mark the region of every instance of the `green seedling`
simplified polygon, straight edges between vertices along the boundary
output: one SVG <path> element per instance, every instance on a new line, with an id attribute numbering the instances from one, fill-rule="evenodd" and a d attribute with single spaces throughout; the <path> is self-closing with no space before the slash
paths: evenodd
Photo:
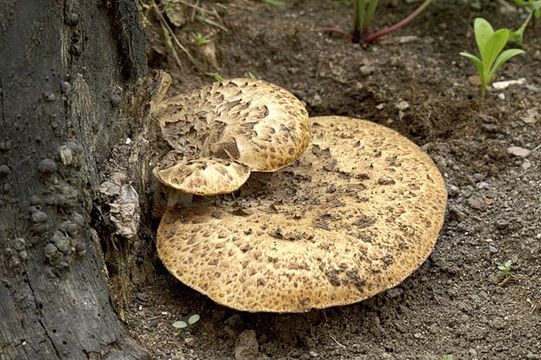
<path id="1" fill-rule="evenodd" d="M 208 43 L 210 41 L 202 34 L 197 32 L 193 32 L 192 34 L 194 41 L 196 45 L 201 46 Z"/>
<path id="2" fill-rule="evenodd" d="M 509 277 L 512 269 L 512 264 L 513 264 L 512 260 L 507 260 L 506 262 L 497 266 L 497 269 L 502 272 L 502 273 L 505 277 Z"/>
<path id="3" fill-rule="evenodd" d="M 183 317 L 179 320 L 173 323 L 173 327 L 180 329 L 183 329 L 194 324 L 200 320 L 200 315 L 196 314 L 194 314 L 187 316 Z"/>
<path id="4" fill-rule="evenodd" d="M 450 354 L 446 354 L 446 355 L 441 356 L 441 360 L 454 360 L 454 356 Z"/>
<path id="5" fill-rule="evenodd" d="M 480 56 L 480 58 L 464 51 L 459 54 L 465 57 L 474 64 L 478 72 L 480 79 L 480 92 L 482 97 L 486 96 L 486 91 L 488 86 L 492 80 L 497 70 L 509 60 L 514 57 L 526 53 L 520 49 L 513 49 L 503 50 L 509 40 L 510 32 L 507 28 L 494 31 L 489 22 L 482 18 L 476 18 L 474 21 L 474 32 Z"/>
<path id="6" fill-rule="evenodd" d="M 529 11 L 528 15 L 526 19 L 523 23 L 517 30 L 510 33 L 510 37 L 509 41 L 517 44 L 522 47 L 523 41 L 524 33 L 526 29 L 532 18 L 537 19 L 541 17 L 541 1 L 515 0 L 516 5 L 522 7 L 527 8 Z"/>

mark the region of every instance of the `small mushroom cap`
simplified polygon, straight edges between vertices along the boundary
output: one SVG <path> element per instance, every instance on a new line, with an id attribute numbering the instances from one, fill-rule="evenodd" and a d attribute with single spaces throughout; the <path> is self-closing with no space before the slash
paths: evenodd
<path id="1" fill-rule="evenodd" d="M 243 185 L 250 175 L 250 171 L 247 166 L 224 159 L 216 158 L 199 158 L 197 159 L 183 159 L 168 167 L 162 167 L 158 166 L 154 168 L 153 172 L 156 178 L 162 183 L 175 189 L 188 193 L 199 195 L 216 195 L 229 193 L 235 191 Z"/>
<path id="2" fill-rule="evenodd" d="M 159 121 L 164 138 L 174 149 L 182 151 L 187 145 L 195 146 L 201 150 L 203 156 L 227 158 L 248 166 L 253 171 L 274 171 L 288 165 L 297 159 L 307 147 L 310 140 L 310 124 L 306 109 L 296 97 L 286 90 L 265 81 L 239 78 L 221 81 L 169 99 L 155 106 L 154 115 Z"/>
<path id="3" fill-rule="evenodd" d="M 312 118 L 313 142 L 296 164 L 276 173 L 264 186 L 251 178 L 236 197 L 228 196 L 202 201 L 189 209 L 169 209 L 161 220 L 157 235 L 158 255 L 169 271 L 179 280 L 223 305 L 240 310 L 255 312 L 298 312 L 357 302 L 400 283 L 424 262 L 433 249 L 443 222 L 447 196 L 442 176 L 428 155 L 413 143 L 391 129 L 363 120 L 334 116 Z"/>

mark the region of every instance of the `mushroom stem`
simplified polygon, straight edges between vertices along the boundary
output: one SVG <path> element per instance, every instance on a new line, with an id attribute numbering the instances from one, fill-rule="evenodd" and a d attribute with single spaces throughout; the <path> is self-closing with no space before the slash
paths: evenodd
<path id="1" fill-rule="evenodd" d="M 193 194 L 184 192 L 182 191 L 170 189 L 168 192 L 167 197 L 167 207 L 169 208 L 173 208 L 178 206 L 183 207 L 188 207 L 192 204 L 193 198 Z"/>

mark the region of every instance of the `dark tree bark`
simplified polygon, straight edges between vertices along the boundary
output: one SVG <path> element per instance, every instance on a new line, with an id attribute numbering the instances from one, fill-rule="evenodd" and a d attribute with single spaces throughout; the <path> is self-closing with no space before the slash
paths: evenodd
<path id="1" fill-rule="evenodd" d="M 0 359 L 139 359 L 149 357 L 125 332 L 113 308 L 105 279 L 104 261 L 97 232 L 90 227 L 91 213 L 104 166 L 114 146 L 141 127 L 146 99 L 137 95 L 147 71 L 144 35 L 139 22 L 135 0 L 1 0 L 0 5 L 0 338 Z"/>

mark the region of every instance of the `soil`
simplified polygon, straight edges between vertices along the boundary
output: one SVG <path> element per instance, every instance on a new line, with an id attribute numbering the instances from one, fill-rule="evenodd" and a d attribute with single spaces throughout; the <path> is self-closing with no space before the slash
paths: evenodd
<path id="1" fill-rule="evenodd" d="M 541 25 L 528 29 L 525 38 L 526 55 L 511 60 L 497 75 L 496 81 L 525 78 L 527 82 L 491 92 L 481 100 L 469 76 L 474 74 L 473 66 L 457 54 L 462 50 L 475 51 L 471 27 L 473 17 L 484 16 L 497 27 L 518 27 L 525 14 L 498 3 L 476 12 L 460 1 L 436 1 L 422 16 L 402 30 L 366 49 L 339 35 L 313 31 L 326 25 L 350 29 L 350 7 L 343 1 L 290 0 L 283 6 L 267 5 L 257 1 L 233 0 L 221 3 L 202 1 L 198 5 L 217 12 L 206 16 L 225 30 L 191 16 L 193 8 L 187 7 L 179 27 L 174 27 L 178 38 L 196 58 L 196 67 L 178 50 L 181 68 L 159 39 L 161 31 L 148 8 L 145 17 L 149 33 L 151 66 L 169 71 L 175 79 L 169 96 L 212 82 L 213 78 L 205 73 L 218 73 L 224 77 L 243 77 L 248 72 L 290 90 L 305 103 L 311 116 L 344 115 L 367 119 L 395 129 L 423 148 L 434 160 L 447 182 L 449 199 L 445 223 L 435 249 L 426 262 L 400 285 L 357 304 L 298 314 L 250 314 L 222 307 L 173 278 L 155 258 L 152 281 L 140 284 L 126 315 L 126 324 L 132 335 L 148 348 L 156 359 L 231 359 L 250 358 L 293 359 L 440 359 L 446 354 L 458 359 L 541 359 L 541 105 Z M 412 1 L 382 1 L 376 26 L 394 23 L 413 10 Z M 213 69 L 213 58 L 203 54 L 193 42 L 192 31 L 206 34 L 215 44 L 217 69 Z M 172 326 L 174 321 L 191 314 L 200 314 L 200 321 L 182 330 Z M 512 154 L 511 146 L 532 150 L 527 156 Z M 511 259 L 511 271 L 506 275 L 496 267 Z"/>

